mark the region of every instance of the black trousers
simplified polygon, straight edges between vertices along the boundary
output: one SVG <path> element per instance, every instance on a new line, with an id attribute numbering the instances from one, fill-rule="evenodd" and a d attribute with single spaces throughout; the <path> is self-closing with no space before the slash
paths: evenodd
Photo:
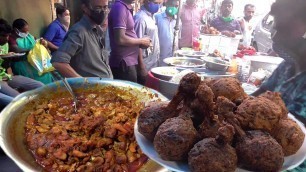
<path id="1" fill-rule="evenodd" d="M 119 66 L 120 67 L 111 68 L 113 75 L 114 79 L 127 80 L 125 81 L 137 82 L 137 65 L 129 66 L 127 66 L 124 60 L 122 60 Z"/>

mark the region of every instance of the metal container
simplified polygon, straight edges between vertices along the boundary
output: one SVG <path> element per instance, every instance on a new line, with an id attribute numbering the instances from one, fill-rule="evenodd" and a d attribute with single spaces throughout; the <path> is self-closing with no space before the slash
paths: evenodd
<path id="1" fill-rule="evenodd" d="M 174 66 L 184 68 L 199 68 L 204 66 L 205 64 L 205 62 L 203 60 L 195 58 L 183 57 L 168 57 L 163 60 L 164 62 L 165 63 L 171 66 Z"/>
<path id="2" fill-rule="evenodd" d="M 179 73 L 179 71 L 176 67 L 168 66 L 164 66 L 162 67 L 156 67 L 151 69 L 151 73 L 157 78 L 168 81 L 175 75 Z"/>
<path id="3" fill-rule="evenodd" d="M 250 73 L 251 73 L 258 70 L 259 68 L 267 70 L 271 72 L 272 72 L 277 68 L 279 64 L 283 62 L 283 59 L 279 57 L 269 56 L 259 55 L 255 55 L 257 56 L 244 56 L 244 59 L 246 59 L 250 61 Z"/>
<path id="4" fill-rule="evenodd" d="M 31 106 L 30 101 L 38 99 L 41 96 L 53 94 L 59 89 L 61 90 L 65 90 L 64 86 L 61 82 L 56 82 L 46 86 L 36 89 L 32 91 L 26 92 L 18 96 L 1 112 L 0 117 L 0 143 L 1 147 L 6 154 L 24 171 L 28 172 L 39 171 L 43 171 L 43 169 L 38 165 L 30 152 L 27 148 L 24 141 L 25 135 L 24 129 L 26 121 L 28 114 L 22 113 L 25 108 Z M 130 90 L 130 88 L 137 90 L 137 93 L 142 92 L 136 96 L 142 101 L 147 102 L 152 100 L 152 94 L 154 94 L 158 97 L 163 100 L 168 100 L 158 92 L 135 83 L 124 81 L 107 79 L 91 78 L 74 78 L 72 79 L 68 79 L 68 81 L 71 85 L 73 89 L 87 88 L 89 87 L 91 88 L 97 86 L 109 85 L 119 87 L 125 89 Z M 155 171 L 165 171 L 165 169 L 160 166 L 156 165 L 154 167 Z M 152 162 L 149 168 L 152 169 Z M 146 164 L 142 167 L 146 169 Z M 145 171 L 144 169 L 141 171 Z"/>
<path id="5" fill-rule="evenodd" d="M 213 57 L 205 57 L 201 58 L 206 62 L 206 68 L 214 71 L 226 71 L 230 65 L 228 62 L 221 60 L 218 59 Z"/>

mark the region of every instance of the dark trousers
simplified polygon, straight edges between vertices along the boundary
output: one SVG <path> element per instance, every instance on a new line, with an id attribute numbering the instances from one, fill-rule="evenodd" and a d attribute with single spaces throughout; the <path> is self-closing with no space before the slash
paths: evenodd
<path id="1" fill-rule="evenodd" d="M 113 75 L 114 79 L 126 80 L 129 81 L 133 82 L 137 82 L 137 65 L 129 66 L 128 67 L 124 61 L 123 59 L 122 62 L 121 62 L 119 67 L 111 68 Z"/>

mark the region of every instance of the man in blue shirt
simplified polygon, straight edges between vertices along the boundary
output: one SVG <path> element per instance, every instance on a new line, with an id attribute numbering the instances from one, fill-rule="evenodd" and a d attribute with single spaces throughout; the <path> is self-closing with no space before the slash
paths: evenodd
<path id="1" fill-rule="evenodd" d="M 168 0 L 166 3 L 166 8 L 165 12 L 161 13 L 155 15 L 156 22 L 158 29 L 158 34 L 160 45 L 160 53 L 159 66 L 164 66 L 166 65 L 163 61 L 165 58 L 173 56 L 172 50 L 173 48 L 173 44 L 174 34 L 176 22 L 176 16 L 178 12 L 179 1 L 177 0 Z M 178 45 L 178 38 L 176 41 L 176 45 Z"/>
<path id="2" fill-rule="evenodd" d="M 138 70 L 138 78 L 137 76 L 138 83 L 144 84 L 147 73 L 148 70 L 149 72 L 152 68 L 157 67 L 159 58 L 160 51 L 160 47 L 158 33 L 158 29 L 153 15 L 160 9 L 161 0 L 144 0 L 144 4 L 136 14 L 134 17 L 135 23 L 134 28 L 136 32 L 136 33 L 139 38 L 148 37 L 151 39 L 152 47 L 151 47 L 147 49 L 142 49 L 140 48 L 139 56 L 139 60 L 143 60 L 143 63 L 139 63 Z"/>
<path id="3" fill-rule="evenodd" d="M 48 47 L 51 51 L 52 52 L 56 51 L 62 43 L 65 36 L 68 30 L 70 22 L 70 14 L 69 10 L 65 7 L 61 5 L 59 5 L 56 9 L 56 11 L 57 19 L 55 20 L 49 25 L 47 30 L 44 36 L 43 35 L 44 39 L 48 41 Z"/>

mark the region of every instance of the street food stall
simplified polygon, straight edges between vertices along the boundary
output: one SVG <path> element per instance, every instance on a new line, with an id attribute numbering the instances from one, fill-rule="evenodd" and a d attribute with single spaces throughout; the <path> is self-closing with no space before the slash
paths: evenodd
<path id="1" fill-rule="evenodd" d="M 261 171 L 283 171 L 293 169 L 306 160 L 306 141 L 305 137 L 306 129 L 303 123 L 288 111 L 279 93 L 267 92 L 257 97 L 250 96 L 271 74 L 284 59 L 270 56 L 256 52 L 253 48 L 240 46 L 241 35 L 223 35 L 213 28 L 206 28 L 194 42 L 192 48 L 182 48 L 175 51 L 173 57 L 168 57 L 162 61 L 168 66 L 160 66 L 149 70 L 146 86 L 127 81 L 98 78 L 73 78 L 62 81 L 58 81 L 35 90 L 23 93 L 14 99 L 0 114 L 0 146 L 7 155 L 23 171 L 93 171 L 166 172 L 170 171 L 187 172 L 223 171 L 236 172 Z M 67 85 L 72 87 L 70 91 L 66 89 Z"/>
<path id="2" fill-rule="evenodd" d="M 53 171 L 57 170 L 66 171 L 82 171 L 86 169 L 90 171 L 108 169 L 115 169 L 122 171 L 198 171 L 203 168 L 214 169 L 223 167 L 232 171 L 262 170 L 269 169 L 273 171 L 284 170 L 293 168 L 305 160 L 306 149 L 305 128 L 303 124 L 287 111 L 278 94 L 268 93 L 262 96 L 250 99 L 236 79 L 232 78 L 221 78 L 215 81 L 209 80 L 201 83 L 201 77 L 194 73 L 189 73 L 183 77 L 173 98 L 169 100 L 160 93 L 156 91 L 131 82 L 96 78 L 77 78 L 68 80 L 77 96 L 78 106 L 75 112 L 72 98 L 65 88 L 63 83 L 57 82 L 36 90 L 25 93 L 19 96 L 7 107 L 1 112 L 0 121 L 1 146 L 5 153 L 24 171 Z M 194 113 L 199 110 L 205 116 L 188 116 L 189 113 Z M 239 123 L 223 113 L 235 113 L 235 118 Z M 199 101 L 188 110 L 188 101 L 195 102 Z M 248 127 L 258 130 L 253 132 L 247 131 L 244 127 Z M 259 156 L 261 160 L 254 163 L 253 156 Z M 239 140 L 232 140 L 235 130 Z M 294 140 L 294 142 L 281 142 L 282 139 Z M 248 115 L 254 111 L 259 116 L 252 116 Z M 239 147 L 232 148 L 232 142 L 236 143 Z M 206 144 L 220 145 L 215 147 L 210 147 Z M 245 159 L 241 159 L 245 154 L 250 155 Z M 214 94 L 219 99 L 213 99 Z M 212 111 L 217 114 L 211 116 Z M 250 119 L 250 123 L 243 122 Z M 237 107 L 237 112 L 232 111 Z M 263 131 L 268 131 L 271 136 Z M 199 133 L 200 139 L 195 133 Z M 199 165 L 198 160 L 203 163 Z"/>
<path id="3" fill-rule="evenodd" d="M 223 35 L 212 27 L 207 30 L 202 30 L 202 33 L 199 38 L 193 41 L 193 48 L 183 48 L 174 52 L 174 57 L 169 57 L 163 60 L 169 66 L 157 67 L 152 69 L 149 73 L 146 86 L 158 90 L 169 98 L 172 98 L 179 83 L 179 78 L 181 78 L 189 72 L 196 72 L 203 78 L 213 78 L 234 77 L 239 79 L 249 94 L 255 91 L 260 86 L 262 82 L 269 77 L 276 68 L 283 60 L 282 58 L 270 56 L 257 52 L 253 47 L 245 47 L 240 45 L 241 35 L 234 35 L 230 37 L 230 35 Z"/>

